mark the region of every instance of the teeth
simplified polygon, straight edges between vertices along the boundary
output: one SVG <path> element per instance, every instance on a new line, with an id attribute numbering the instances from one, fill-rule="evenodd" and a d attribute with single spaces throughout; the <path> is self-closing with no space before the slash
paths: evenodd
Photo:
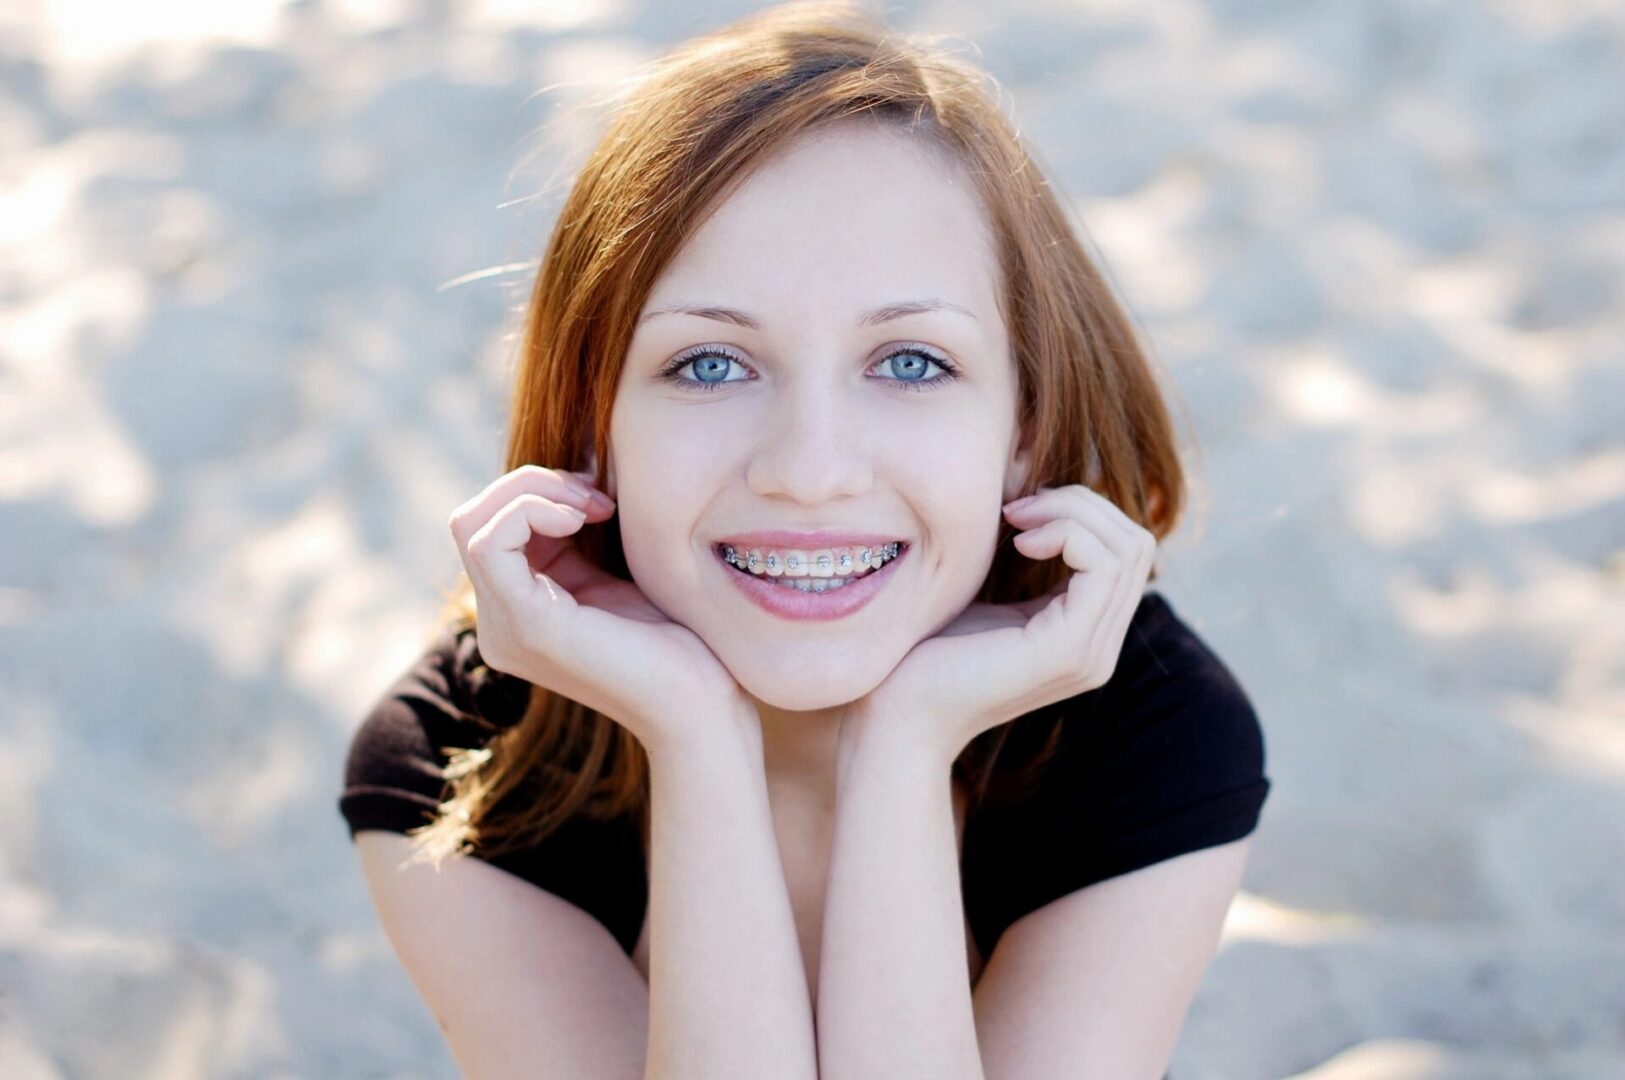
<path id="1" fill-rule="evenodd" d="M 823 592 L 831 588 L 838 588 L 881 567 L 900 553 L 900 541 L 874 548 L 866 547 L 779 552 L 754 549 L 744 553 L 729 545 L 722 545 L 723 559 L 743 571 L 774 579 L 774 583 L 807 591 Z"/>
<path id="2" fill-rule="evenodd" d="M 849 582 L 856 579 L 844 578 L 817 578 L 805 577 L 797 579 L 782 579 L 771 582 L 776 586 L 784 588 L 794 589 L 805 592 L 825 592 L 844 587 Z"/>

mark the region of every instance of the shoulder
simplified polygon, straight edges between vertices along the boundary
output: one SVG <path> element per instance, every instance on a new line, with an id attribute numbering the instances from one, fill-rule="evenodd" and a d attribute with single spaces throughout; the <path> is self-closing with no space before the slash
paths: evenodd
<path id="1" fill-rule="evenodd" d="M 1013 723 L 1014 744 L 1034 748 L 1047 743 L 1056 750 L 1049 772 L 1059 774 L 1043 782 L 1041 792 L 1073 800 L 1078 773 L 1161 763 L 1165 766 L 1199 759 L 1207 764 L 1207 782 L 1222 784 L 1226 779 L 1255 780 L 1263 770 L 1263 730 L 1252 700 L 1235 673 L 1161 592 L 1148 589 L 1135 611 L 1112 675 L 1103 686 L 1030 712 Z"/>
<path id="2" fill-rule="evenodd" d="M 442 630 L 375 702 L 350 739 L 338 807 L 354 841 L 362 830 L 404 833 L 434 821 L 442 800 L 450 794 L 445 772 L 455 749 L 480 749 L 522 719 L 530 698 L 531 683 L 487 668 L 479 654 L 475 629 L 464 626 Z M 473 857 L 574 904 L 604 923 L 629 954 L 637 939 L 647 895 L 638 819 L 631 814 L 603 820 L 579 812 L 560 822 L 540 840 L 522 840 L 493 851 L 482 847 Z M 523 807 L 535 789 L 520 783 L 502 797 L 508 807 Z M 399 850 L 399 845 L 373 839 L 377 851 Z"/>
<path id="3" fill-rule="evenodd" d="M 1246 696 L 1234 675 L 1204 638 L 1180 615 L 1161 591 L 1147 590 L 1133 618 L 1116 671 L 1103 690 L 1105 699 L 1132 700 L 1136 692 L 1166 693 L 1173 686 L 1186 687 L 1217 699 L 1230 699 L 1232 704 L 1244 704 Z"/>
<path id="4" fill-rule="evenodd" d="M 1111 876 L 1172 854 L 1240 837 L 1253 830 L 1269 789 L 1263 728 L 1251 699 L 1234 672 L 1160 592 L 1150 591 L 1141 600 L 1112 677 L 1099 689 L 1060 705 L 1057 753 L 1044 781 L 1046 804 L 1063 828 L 1090 838 L 1089 876 Z"/>
<path id="5" fill-rule="evenodd" d="M 965 889 L 986 956 L 1004 925 L 1068 892 L 1183 854 L 1238 839 L 1255 830 L 1269 791 L 1263 730 L 1249 696 L 1235 675 L 1161 593 L 1148 590 L 1137 609 L 1112 676 L 1105 685 L 1016 720 L 1015 745 L 1052 748 L 1017 798 L 985 809 L 967 823 Z"/>
<path id="6" fill-rule="evenodd" d="M 1202 771 L 1202 782 L 1209 787 L 1258 782 L 1264 769 L 1263 729 L 1251 698 L 1234 672 L 1160 591 L 1147 591 L 1132 621 L 1116 668 L 1107 683 L 1094 692 L 1086 723 L 1076 725 L 1063 742 L 1078 743 L 1086 752 L 1131 755 L 1117 764 L 1131 765 L 1135 757 L 1150 765 L 1154 759 L 1177 760 Z"/>
<path id="7" fill-rule="evenodd" d="M 352 834 L 366 827 L 400 832 L 430 822 L 443 794 L 445 767 L 453 750 L 482 748 L 498 731 L 516 722 L 524 711 L 529 684 L 489 669 L 479 654 L 475 629 L 463 624 L 442 627 L 374 702 L 351 736 L 346 753 L 339 808 Z"/>

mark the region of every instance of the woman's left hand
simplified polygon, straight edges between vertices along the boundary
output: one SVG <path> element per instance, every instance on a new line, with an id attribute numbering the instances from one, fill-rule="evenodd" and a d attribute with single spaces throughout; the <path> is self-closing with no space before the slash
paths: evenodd
<path id="1" fill-rule="evenodd" d="M 878 687 L 847 709 L 840 738 L 845 745 L 871 727 L 923 742 L 925 749 L 951 764 L 965 746 L 980 733 L 1043 706 L 1103 686 L 1115 669 L 1128 627 L 1142 597 L 1156 550 L 1156 536 L 1129 518 L 1108 499 L 1082 484 L 1047 489 L 1003 508 L 1008 521 L 1022 531 L 1012 539 L 1019 552 L 1036 560 L 1060 556 L 1073 573 L 1047 595 L 1011 605 L 973 604 L 936 635 L 917 644 Z"/>

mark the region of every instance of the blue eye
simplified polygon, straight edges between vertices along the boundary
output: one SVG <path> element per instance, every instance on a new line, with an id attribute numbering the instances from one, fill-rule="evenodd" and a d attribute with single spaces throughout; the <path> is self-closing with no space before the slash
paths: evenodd
<path id="1" fill-rule="evenodd" d="M 702 346 L 678 355 L 659 372 L 657 376 L 687 389 L 711 391 L 729 383 L 749 380 L 726 378 L 730 362 L 745 367 L 744 361 L 732 353 L 717 346 Z M 959 377 L 959 370 L 947 359 L 919 345 L 906 345 L 887 354 L 876 366 L 889 365 L 894 376 L 907 371 L 904 377 L 885 379 L 913 392 L 933 389 L 953 381 Z M 928 378 L 918 377 L 932 363 L 941 369 L 941 374 Z M 700 378 L 687 378 L 680 375 L 682 369 L 691 365 Z M 907 363 L 900 365 L 896 361 L 907 358 Z"/>

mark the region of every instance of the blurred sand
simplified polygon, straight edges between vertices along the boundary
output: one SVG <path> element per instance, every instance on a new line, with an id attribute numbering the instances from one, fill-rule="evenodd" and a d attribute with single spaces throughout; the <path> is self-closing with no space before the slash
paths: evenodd
<path id="1" fill-rule="evenodd" d="M 1273 788 L 1244 888 L 1172 1063 L 1175 1080 L 1544 1080 L 1625 1076 L 1625 8 L 1598 2 L 1112 2 L 1069 5 L 892 4 L 897 26 L 954 32 L 976 44 L 1029 139 L 1070 196 L 1188 407 L 1204 504 L 1169 545 L 1161 588 L 1236 671 L 1264 717 Z M 8 1077 L 453 1076 L 440 1034 L 382 938 L 334 804 L 344 746 L 362 711 L 411 657 L 457 567 L 445 516 L 498 472 L 508 364 L 505 334 L 560 192 L 558 145 L 532 157 L 533 133 L 581 88 L 750 4 L 232 4 L 187 16 L 79 2 L 9 6 L 0 19 L 0 934 L 0 1072 Z"/>

